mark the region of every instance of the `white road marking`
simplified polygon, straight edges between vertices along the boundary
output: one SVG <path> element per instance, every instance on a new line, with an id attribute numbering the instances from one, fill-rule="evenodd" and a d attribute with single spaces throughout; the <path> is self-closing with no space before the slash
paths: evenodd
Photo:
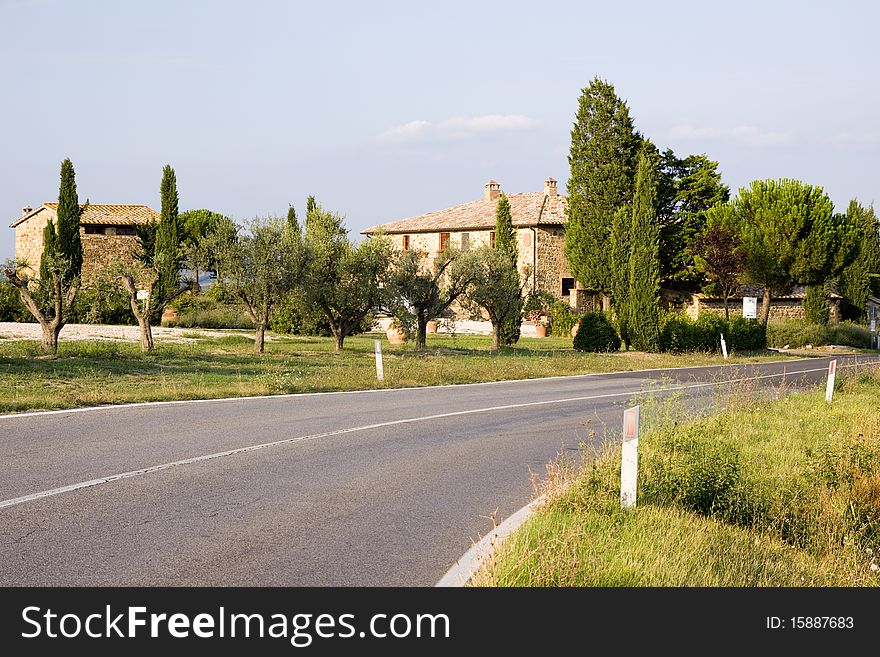
<path id="1" fill-rule="evenodd" d="M 6 508 L 41 499 L 113 482 L 154 473 L 172 468 L 283 445 L 303 442 L 351 433 L 407 424 L 460 416 L 519 408 L 567 403 L 619 397 L 630 397 L 651 392 L 671 392 L 716 386 L 745 381 L 780 377 L 826 371 L 825 367 L 714 382 L 705 382 L 686 385 L 659 387 L 650 390 L 630 391 L 573 397 L 561 399 L 527 402 L 451 412 L 389 421 L 336 430 L 253 445 L 189 458 L 140 469 L 120 473 L 72 484 L 6 500 L 0 502 L 0 509 Z"/>

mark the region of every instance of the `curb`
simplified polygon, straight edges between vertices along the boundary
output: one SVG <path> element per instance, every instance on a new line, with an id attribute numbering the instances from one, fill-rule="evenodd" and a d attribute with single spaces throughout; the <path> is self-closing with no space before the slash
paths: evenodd
<path id="1" fill-rule="evenodd" d="M 434 587 L 464 587 L 479 570 L 487 558 L 491 556 L 494 547 L 502 542 L 525 522 L 544 501 L 545 497 L 541 496 L 505 519 L 505 520 L 471 547 L 446 573 Z"/>

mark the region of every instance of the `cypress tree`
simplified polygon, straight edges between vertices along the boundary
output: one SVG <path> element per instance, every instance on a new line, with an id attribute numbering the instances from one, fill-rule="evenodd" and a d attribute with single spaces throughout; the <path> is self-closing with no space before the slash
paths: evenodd
<path id="1" fill-rule="evenodd" d="M 300 233 L 300 228 L 296 214 L 294 206 L 290 203 L 287 215 L 287 222 L 288 228 L 292 230 L 296 233 Z"/>
<path id="2" fill-rule="evenodd" d="M 51 278 L 49 263 L 57 256 L 57 235 L 54 223 L 50 220 L 48 220 L 43 232 L 43 251 L 40 266 L 39 277 L 41 282 L 46 283 L 50 282 Z"/>
<path id="3" fill-rule="evenodd" d="M 154 293 L 160 300 L 168 299 L 179 291 L 180 283 L 180 232 L 176 175 L 170 165 L 166 165 L 163 170 L 163 175 L 160 188 L 161 198 L 160 220 L 156 230 L 153 260 L 153 265 L 158 275 L 158 280 Z M 153 307 L 161 314 L 162 303 L 156 303 Z"/>
<path id="4" fill-rule="evenodd" d="M 629 293 L 630 259 L 632 247 L 632 212 L 630 208 L 622 207 L 615 213 L 612 224 L 611 239 L 612 286 L 611 293 L 619 334 L 622 341 L 627 348 L 630 342 L 629 331 Z"/>
<path id="5" fill-rule="evenodd" d="M 495 230 L 494 247 L 507 255 L 514 267 L 517 265 L 517 248 L 516 239 L 513 226 L 511 210 L 509 201 L 506 195 L 502 193 L 498 201 L 496 208 L 496 221 Z"/>
<path id="6" fill-rule="evenodd" d="M 660 278 L 659 247 L 659 226 L 656 210 L 657 185 L 656 180 L 656 161 L 643 152 L 639 157 L 632 216 L 631 237 L 632 247 L 630 261 L 628 317 L 630 337 L 634 348 L 644 351 L 657 351 L 659 347 L 659 300 Z"/>
<path id="7" fill-rule="evenodd" d="M 313 229 L 313 224 L 315 219 L 318 218 L 319 212 L 319 208 L 314 195 L 308 195 L 306 205 L 305 230 L 306 234 L 309 234 Z"/>
<path id="8" fill-rule="evenodd" d="M 496 207 L 496 219 L 494 249 L 505 256 L 512 266 L 512 275 L 518 279 L 517 262 L 517 247 L 509 201 L 506 195 L 502 193 Z M 519 340 L 521 332 L 521 316 L 519 310 L 503 322 L 500 328 L 499 339 L 501 344 L 507 346 L 513 345 Z M 522 304 L 520 299 L 520 309 Z"/>
<path id="9" fill-rule="evenodd" d="M 62 162 L 57 214 L 55 254 L 64 259 L 64 280 L 68 281 L 81 275 L 83 258 L 80 231 L 80 220 L 83 209 L 79 205 L 75 179 L 75 173 L 72 161 L 68 158 Z"/>
<path id="10" fill-rule="evenodd" d="M 611 274 L 612 268 L 609 245 L 612 221 L 615 211 L 632 202 L 636 155 L 641 138 L 634 130 L 627 103 L 617 96 L 613 86 L 606 81 L 596 78 L 582 91 L 575 123 L 571 131 L 568 217 L 565 233 L 565 252 L 573 274 L 586 288 L 609 294 L 612 288 Z"/>
<path id="11" fill-rule="evenodd" d="M 856 227 L 858 239 L 858 256 L 842 271 L 839 282 L 839 290 L 843 299 L 842 310 L 842 318 L 863 322 L 867 320 L 866 307 L 868 294 L 872 294 L 872 276 L 880 275 L 880 224 L 872 206 L 865 208 L 854 199 L 850 203 L 847 210 L 847 218 Z"/>

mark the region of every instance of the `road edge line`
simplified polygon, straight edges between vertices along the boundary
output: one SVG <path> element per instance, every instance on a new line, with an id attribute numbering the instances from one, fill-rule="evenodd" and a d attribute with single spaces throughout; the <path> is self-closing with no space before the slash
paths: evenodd
<path id="1" fill-rule="evenodd" d="M 485 561 L 502 542 L 518 529 L 533 515 L 535 511 L 545 500 L 545 496 L 542 495 L 506 518 L 503 522 L 479 540 L 463 555 L 454 564 L 435 585 L 435 587 L 464 587 L 480 569 Z"/>

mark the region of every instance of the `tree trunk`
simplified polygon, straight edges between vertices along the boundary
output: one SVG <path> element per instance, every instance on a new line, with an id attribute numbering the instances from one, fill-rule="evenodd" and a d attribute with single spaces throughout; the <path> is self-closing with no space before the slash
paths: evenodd
<path id="1" fill-rule="evenodd" d="M 63 325 L 57 321 L 50 321 L 40 320 L 40 323 L 43 335 L 41 348 L 46 353 L 53 354 L 57 354 L 58 346 L 58 336 Z"/>
<path id="2" fill-rule="evenodd" d="M 265 323 L 261 322 L 256 323 L 255 338 L 255 351 L 260 354 L 264 353 L 265 331 L 266 328 Z"/>
<path id="3" fill-rule="evenodd" d="M 427 318 L 420 314 L 417 317 L 416 349 L 421 350 L 426 350 L 426 334 Z"/>
<path id="4" fill-rule="evenodd" d="M 500 332 L 501 326 L 500 322 L 493 321 L 492 324 L 493 331 L 492 344 L 492 349 L 497 351 L 500 347 Z"/>
<path id="5" fill-rule="evenodd" d="M 153 350 L 154 344 L 149 315 L 143 312 L 140 316 L 136 316 L 140 330 L 140 340 L 142 351 L 147 352 Z"/>
<path id="6" fill-rule="evenodd" d="M 762 305 L 761 312 L 761 324 L 767 325 L 769 317 L 771 302 L 772 291 L 769 286 L 765 286 L 764 289 Z"/>
<path id="7" fill-rule="evenodd" d="M 723 299 L 724 303 L 725 316 L 727 321 L 731 320 L 730 319 L 729 310 L 728 296 L 724 295 Z"/>
<path id="8" fill-rule="evenodd" d="M 335 341 L 335 352 L 340 352 L 343 348 L 344 341 L 345 337 L 344 333 L 340 330 L 338 333 L 334 333 Z"/>
<path id="9" fill-rule="evenodd" d="M 195 268 L 194 271 L 194 279 L 192 287 L 192 293 L 199 293 L 201 290 L 199 282 L 199 269 Z"/>

